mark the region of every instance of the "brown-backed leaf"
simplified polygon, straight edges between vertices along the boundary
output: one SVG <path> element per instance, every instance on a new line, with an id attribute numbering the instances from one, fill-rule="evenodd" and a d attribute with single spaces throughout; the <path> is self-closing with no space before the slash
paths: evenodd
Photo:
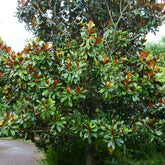
<path id="1" fill-rule="evenodd" d="M 35 109 L 33 105 L 32 109 L 34 114 L 35 114 Z"/>
<path id="2" fill-rule="evenodd" d="M 44 84 L 49 85 L 49 79 L 44 82 L 46 83 Z"/>
<path id="3" fill-rule="evenodd" d="M 118 59 L 119 58 L 115 57 L 115 61 L 114 65 L 118 64 Z"/>
<path id="4" fill-rule="evenodd" d="M 42 78 L 42 74 L 40 74 L 38 78 Z"/>
<path id="5" fill-rule="evenodd" d="M 77 87 L 76 88 L 76 94 L 78 94 L 81 90 L 81 88 Z"/>
<path id="6" fill-rule="evenodd" d="M 114 137 L 116 134 L 116 129 L 112 129 L 112 132 L 111 132 Z"/>
<path id="7" fill-rule="evenodd" d="M 109 26 L 111 26 L 111 24 L 112 20 L 110 18 L 109 22 Z"/>
<path id="8" fill-rule="evenodd" d="M 112 145 L 109 149 L 110 154 L 113 154 L 111 153 L 115 150 L 112 148 Z"/>
<path id="9" fill-rule="evenodd" d="M 144 51 L 141 51 L 140 55 L 140 59 L 142 59 L 146 57 L 147 55 L 148 54 Z"/>
<path id="10" fill-rule="evenodd" d="M 103 59 L 104 64 L 107 60 L 107 55 L 105 55 Z"/>
<path id="11" fill-rule="evenodd" d="M 126 85 L 124 80 L 122 80 L 121 83 L 125 86 Z"/>
<path id="12" fill-rule="evenodd" d="M 59 84 L 59 80 L 54 80 L 54 88 Z"/>
<path id="13" fill-rule="evenodd" d="M 11 54 L 11 47 L 8 47 L 4 46 L 4 50 L 6 54 L 7 53 Z"/>
<path id="14" fill-rule="evenodd" d="M 114 127 L 117 123 L 116 119 L 113 124 Z"/>
<path id="15" fill-rule="evenodd" d="M 144 0 L 137 0 L 137 5 L 136 3 L 137 7 L 144 8 L 146 4 Z"/>
<path id="16" fill-rule="evenodd" d="M 3 47 L 3 42 L 1 42 L 0 45 L 0 49 L 4 48 Z"/>
<path id="17" fill-rule="evenodd" d="M 67 58 L 65 61 L 69 62 L 70 60 L 70 58 Z"/>
<path id="18" fill-rule="evenodd" d="M 133 125 L 133 132 L 137 131 L 136 130 L 136 125 Z"/>
<path id="19" fill-rule="evenodd" d="M 162 101 L 158 103 L 160 104 L 157 105 L 157 107 L 160 107 L 162 103 Z"/>
<path id="20" fill-rule="evenodd" d="M 90 31 L 91 29 L 94 24 L 92 20 L 89 21 L 89 26 L 88 27 Z"/>
<path id="21" fill-rule="evenodd" d="M 150 118 L 149 116 L 148 118 L 148 122 L 151 123 Z"/>
<path id="22" fill-rule="evenodd" d="M 38 75 L 36 71 L 34 71 L 34 75 L 35 79 L 38 79 Z"/>
<path id="23" fill-rule="evenodd" d="M 25 2 L 25 0 L 21 0 L 21 4 L 24 4 Z"/>
<path id="24" fill-rule="evenodd" d="M 33 26 L 34 26 L 38 25 L 33 21 L 31 22 Z"/>
<path id="25" fill-rule="evenodd" d="M 131 72 L 128 72 L 127 77 L 128 82 L 131 75 Z"/>
<path id="26" fill-rule="evenodd" d="M 79 63 L 80 62 L 76 61 L 77 68 L 79 69 Z"/>
<path id="27" fill-rule="evenodd" d="M 95 8 L 93 8 L 93 11 L 96 12 L 98 10 Z"/>
<path id="28" fill-rule="evenodd" d="M 93 39 L 94 39 L 94 36 L 91 36 L 88 38 Z"/>
<path id="29" fill-rule="evenodd" d="M 5 117 L 9 117 L 10 114 L 7 110 L 5 113 L 4 111 Z"/>
<path id="30" fill-rule="evenodd" d="M 147 56 L 146 61 L 148 62 L 152 60 L 150 56 Z"/>
<path id="31" fill-rule="evenodd" d="M 150 75 L 149 73 L 151 79 L 152 74 L 153 76 L 153 72 L 154 71 L 150 70 Z"/>
<path id="32" fill-rule="evenodd" d="M 22 62 L 24 58 L 22 57 L 21 57 L 18 59 L 20 63 Z"/>
<path id="33" fill-rule="evenodd" d="M 165 104 L 165 100 L 163 96 L 162 99 L 161 99 L 163 104 Z"/>
<path id="34" fill-rule="evenodd" d="M 150 120 L 148 125 L 149 125 L 151 129 L 153 126 L 157 121 L 157 120 L 158 119 L 154 118 Z"/>
<path id="35" fill-rule="evenodd" d="M 157 64 L 154 68 L 154 71 L 158 71 L 159 68 Z"/>
<path id="36" fill-rule="evenodd" d="M 68 85 L 66 88 L 68 94 L 70 94 L 70 91 L 71 89 Z"/>
<path id="37" fill-rule="evenodd" d="M 110 81 L 106 81 L 105 84 L 107 88 L 109 88 L 113 85 Z"/>
<path id="38" fill-rule="evenodd" d="M 140 122 L 144 127 L 144 121 L 141 120 Z"/>
<path id="39" fill-rule="evenodd" d="M 49 46 L 49 43 L 44 43 L 42 47 L 45 52 L 48 48 Z"/>
<path id="40" fill-rule="evenodd" d="M 146 67 L 150 69 L 151 69 L 152 65 L 150 64 L 149 63 Z"/>
<path id="41" fill-rule="evenodd" d="M 67 48 L 69 48 L 70 42 L 71 41 L 67 40 Z"/>
<path id="42" fill-rule="evenodd" d="M 24 108 L 25 113 L 27 113 L 27 108 Z"/>
<path id="43" fill-rule="evenodd" d="M 154 102 L 150 101 L 148 103 L 149 108 L 151 109 L 153 105 L 153 103 Z"/>
<path id="44" fill-rule="evenodd" d="M 134 85 L 133 88 L 134 92 L 136 92 L 136 87 Z"/>
<path id="45" fill-rule="evenodd" d="M 50 3 L 49 1 L 48 6 L 51 7 L 52 5 L 51 1 Z"/>
<path id="46" fill-rule="evenodd" d="M 36 112 L 38 113 L 39 114 L 41 110 L 40 110 Z"/>
<path id="47" fill-rule="evenodd" d="M 100 43 L 102 41 L 102 37 L 98 37 L 96 40 L 95 44 Z"/>
<path id="48" fill-rule="evenodd" d="M 69 71 L 72 69 L 70 67 L 73 65 L 71 63 L 67 63 L 66 65 L 69 69 Z"/>

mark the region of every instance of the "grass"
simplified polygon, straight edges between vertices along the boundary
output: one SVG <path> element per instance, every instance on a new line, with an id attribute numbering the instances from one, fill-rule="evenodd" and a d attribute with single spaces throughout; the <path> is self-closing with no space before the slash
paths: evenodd
<path id="1" fill-rule="evenodd" d="M 0 140 L 14 140 L 20 142 L 24 142 L 25 143 L 34 145 L 33 141 L 32 143 L 31 140 L 27 140 L 14 138 L 9 136 L 10 137 L 0 137 Z"/>
<path id="2" fill-rule="evenodd" d="M 118 163 L 118 165 L 165 165 L 165 153 L 152 153 L 154 154 L 149 157 L 150 158 L 138 160 L 132 160 L 121 158 L 119 158 Z"/>
<path id="3" fill-rule="evenodd" d="M 1 140 L 13 140 L 13 138 L 11 137 L 0 137 Z"/>

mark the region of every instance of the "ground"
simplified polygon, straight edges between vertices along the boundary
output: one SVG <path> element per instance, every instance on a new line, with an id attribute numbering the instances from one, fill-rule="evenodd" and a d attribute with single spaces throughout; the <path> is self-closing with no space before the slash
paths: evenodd
<path id="1" fill-rule="evenodd" d="M 20 142 L 13 140 L 0 140 L 0 165 L 37 165 L 36 160 L 37 158 L 38 160 L 40 156 L 37 151 L 37 150 L 34 145 L 25 143 L 24 142 Z"/>

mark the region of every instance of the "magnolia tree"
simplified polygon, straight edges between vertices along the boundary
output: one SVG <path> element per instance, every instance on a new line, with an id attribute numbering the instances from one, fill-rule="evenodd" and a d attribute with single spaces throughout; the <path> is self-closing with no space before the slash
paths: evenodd
<path id="1" fill-rule="evenodd" d="M 18 8 L 18 17 L 23 21 L 27 23 L 27 27 L 33 31 L 39 38 L 27 44 L 22 52 L 16 53 L 12 51 L 1 42 L 0 46 L 3 66 L 4 70 L 1 73 L 1 78 L 6 80 L 5 85 L 1 87 L 4 98 L 8 104 L 20 103 L 23 109 L 17 114 L 6 112 L 2 120 L 2 126 L 4 130 L 9 130 L 12 135 L 18 134 L 21 137 L 29 138 L 39 146 L 46 149 L 46 145 L 54 145 L 56 150 L 60 146 L 67 146 L 72 147 L 72 141 L 78 139 L 86 142 L 86 165 L 94 165 L 94 150 L 97 146 L 97 141 L 101 140 L 103 144 L 107 145 L 107 152 L 112 153 L 116 146 L 122 145 L 125 141 L 127 136 L 138 133 L 139 129 L 145 129 L 156 135 L 161 135 L 165 100 L 160 88 L 164 83 L 159 80 L 162 75 L 162 71 L 159 64 L 161 56 L 152 56 L 151 52 L 147 52 L 143 50 L 145 39 L 144 37 L 147 32 L 156 30 L 163 20 L 163 13 L 164 4 L 159 4 L 149 1 L 99 1 L 93 2 L 85 1 L 36 1 L 32 0 L 30 1 L 20 1 Z M 35 141 L 36 136 L 40 137 L 39 141 Z"/>

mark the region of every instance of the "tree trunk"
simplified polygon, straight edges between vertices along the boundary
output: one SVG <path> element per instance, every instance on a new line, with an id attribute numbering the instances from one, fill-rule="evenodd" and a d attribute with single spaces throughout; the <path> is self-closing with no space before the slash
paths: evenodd
<path id="1" fill-rule="evenodd" d="M 126 145 L 124 143 L 123 152 L 124 159 L 126 159 Z"/>
<path id="2" fill-rule="evenodd" d="M 95 165 L 94 156 L 94 147 L 87 142 L 86 151 L 86 165 Z"/>
<path id="3" fill-rule="evenodd" d="M 163 140 L 165 140 L 165 122 L 163 125 Z"/>

